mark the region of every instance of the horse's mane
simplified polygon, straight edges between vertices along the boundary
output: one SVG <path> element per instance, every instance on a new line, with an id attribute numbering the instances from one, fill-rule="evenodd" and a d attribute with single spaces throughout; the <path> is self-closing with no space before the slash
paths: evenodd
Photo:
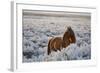
<path id="1" fill-rule="evenodd" d="M 66 48 L 66 46 L 70 44 L 69 40 L 68 39 L 70 35 L 69 34 L 68 27 L 67 29 L 63 35 L 62 39 L 63 39 L 62 47 L 65 48 Z"/>

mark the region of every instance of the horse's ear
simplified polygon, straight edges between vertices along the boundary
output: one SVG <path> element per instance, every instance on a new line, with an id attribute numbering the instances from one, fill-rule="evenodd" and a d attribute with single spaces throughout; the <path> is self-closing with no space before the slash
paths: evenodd
<path id="1" fill-rule="evenodd" d="M 66 29 L 69 27 L 66 25 L 65 28 Z"/>
<path id="2" fill-rule="evenodd" d="M 72 30 L 70 25 L 69 27 L 68 25 L 67 30 L 67 31 L 71 31 Z"/>
<path id="3" fill-rule="evenodd" d="M 71 26 L 68 26 L 69 29 L 71 29 Z"/>

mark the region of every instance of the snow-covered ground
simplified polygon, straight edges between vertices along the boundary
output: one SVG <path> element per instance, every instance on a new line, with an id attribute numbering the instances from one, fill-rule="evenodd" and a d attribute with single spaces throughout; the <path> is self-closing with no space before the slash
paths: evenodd
<path id="1" fill-rule="evenodd" d="M 48 14 L 44 14 L 40 12 L 42 14 L 36 14 L 33 10 L 33 14 L 26 11 L 26 12 L 27 13 L 23 12 L 23 62 L 27 63 L 29 62 L 33 62 L 50 61 L 56 61 L 73 60 L 84 60 L 91 59 L 91 19 L 90 14 L 86 13 L 87 14 L 77 13 L 77 14 L 75 13 L 71 14 L 67 13 L 57 13 L 55 16 L 55 12 L 51 12 L 51 16 L 50 14 L 49 16 L 50 12 Z M 70 26 L 71 26 L 75 33 L 76 39 L 76 43 L 74 44 L 69 45 L 67 48 L 63 48 L 61 51 L 53 52 L 49 55 L 47 55 L 47 50 L 48 40 L 53 37 L 57 36 L 61 36 L 61 38 L 63 34 L 69 25 Z M 58 15 L 60 14 L 60 16 Z"/>

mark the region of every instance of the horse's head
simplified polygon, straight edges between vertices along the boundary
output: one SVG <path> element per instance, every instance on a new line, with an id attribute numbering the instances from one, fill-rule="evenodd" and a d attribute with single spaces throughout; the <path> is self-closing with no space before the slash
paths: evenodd
<path id="1" fill-rule="evenodd" d="M 75 43 L 76 41 L 75 33 L 74 32 L 71 27 L 68 27 L 68 30 L 67 30 L 69 34 L 69 38 L 68 38 L 70 42 L 71 43 Z"/>
<path id="2" fill-rule="evenodd" d="M 67 29 L 64 34 L 63 37 L 63 41 L 67 43 L 68 41 L 68 44 L 73 43 L 77 42 L 76 41 L 76 38 L 74 32 L 70 26 L 68 27 L 67 28 Z"/>

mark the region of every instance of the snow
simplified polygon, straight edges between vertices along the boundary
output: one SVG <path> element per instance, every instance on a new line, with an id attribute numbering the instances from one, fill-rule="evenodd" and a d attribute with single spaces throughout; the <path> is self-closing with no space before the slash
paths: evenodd
<path id="1" fill-rule="evenodd" d="M 79 18 L 77 15 L 77 17 L 73 17 L 73 15 L 66 17 L 68 16 L 63 17 L 51 16 L 38 16 L 40 15 L 34 16 L 34 14 L 30 16 L 28 15 L 23 15 L 23 41 L 22 39 L 23 45 L 23 59 L 22 59 L 24 63 L 36 62 L 51 61 L 63 61 L 67 60 L 65 61 L 74 60 L 86 60 L 91 59 L 91 25 L 90 27 L 91 22 L 91 18 L 89 16 L 85 16 L 81 14 L 80 14 Z M 49 39 L 53 37 L 58 36 L 62 37 L 63 34 L 67 28 L 67 26 L 71 26 L 75 33 L 76 39 L 76 43 L 74 44 L 69 45 L 68 47 L 64 48 L 60 51 L 55 52 L 51 52 L 51 54 L 49 55 L 47 55 L 47 47 Z"/>

